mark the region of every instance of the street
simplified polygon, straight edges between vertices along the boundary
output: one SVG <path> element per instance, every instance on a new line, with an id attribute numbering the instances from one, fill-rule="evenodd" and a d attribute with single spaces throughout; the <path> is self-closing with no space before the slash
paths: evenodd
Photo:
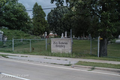
<path id="1" fill-rule="evenodd" d="M 33 62 L 24 61 L 14 60 L 10 59 L 0 58 L 0 80 L 120 80 L 120 74 L 116 74 L 110 73 L 99 72 L 83 70 L 72 68 L 69 66 L 54 65 L 50 64 L 45 64 Z"/>

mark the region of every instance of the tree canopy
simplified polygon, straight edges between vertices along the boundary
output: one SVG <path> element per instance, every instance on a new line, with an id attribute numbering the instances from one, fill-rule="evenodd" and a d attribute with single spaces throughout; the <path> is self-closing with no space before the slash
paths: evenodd
<path id="1" fill-rule="evenodd" d="M 66 0 L 66 2 L 70 4 L 68 6 L 72 11 L 69 15 L 69 17 L 66 17 L 66 20 L 72 20 L 71 23 L 75 32 L 74 35 L 77 31 L 77 34 L 85 33 L 85 32 L 89 34 L 92 34 L 92 36 L 101 36 L 99 37 L 103 38 L 100 42 L 100 55 L 98 56 L 107 56 L 107 41 L 116 33 L 118 33 L 119 29 L 118 31 L 120 24 L 119 25 L 120 21 L 120 1 L 116 0 Z M 64 1 L 65 0 L 51 0 L 52 3 L 55 2 L 60 5 L 62 5 Z"/>
<path id="2" fill-rule="evenodd" d="M 47 19 L 47 20 L 49 24 L 49 29 L 54 32 L 58 34 L 58 35 L 62 35 L 60 34 L 66 31 L 69 30 L 69 26 L 67 26 L 67 24 L 63 19 L 64 15 L 66 15 L 69 11 L 67 7 L 63 6 L 59 7 L 58 7 L 53 10 L 50 10 L 52 11 L 48 14 Z"/>
<path id="3" fill-rule="evenodd" d="M 26 11 L 25 7 L 20 3 L 18 3 L 18 0 L 6 0 L 6 3 L 5 1 L 3 6 L 2 4 L 1 11 L 0 26 L 2 27 L 3 26 L 8 27 L 10 29 L 14 29 L 21 30 L 27 32 L 28 30 L 29 28 L 30 30 L 30 25 L 29 25 L 31 21 L 30 17 L 29 17 L 27 12 Z"/>
<path id="4" fill-rule="evenodd" d="M 45 19 L 46 14 L 45 13 L 40 5 L 37 4 L 39 3 L 35 3 L 33 9 L 33 24 L 34 28 L 33 31 L 34 35 L 42 35 L 45 31 L 47 27 L 47 21 Z"/>

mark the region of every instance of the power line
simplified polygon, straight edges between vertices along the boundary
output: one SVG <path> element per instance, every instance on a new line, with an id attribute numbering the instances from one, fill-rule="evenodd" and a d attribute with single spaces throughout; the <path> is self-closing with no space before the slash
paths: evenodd
<path id="1" fill-rule="evenodd" d="M 43 8 L 43 10 L 47 10 L 57 8 L 55 7 L 51 8 Z M 34 11 L 32 10 L 25 10 L 28 11 Z"/>
<path id="2" fill-rule="evenodd" d="M 56 5 L 52 5 L 42 6 L 41 4 L 41 7 L 56 7 Z"/>

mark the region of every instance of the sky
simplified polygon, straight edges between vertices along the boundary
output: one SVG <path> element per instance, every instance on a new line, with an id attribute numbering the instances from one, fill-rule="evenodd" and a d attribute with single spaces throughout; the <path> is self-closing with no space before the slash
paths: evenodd
<path id="1" fill-rule="evenodd" d="M 55 4 L 51 4 L 51 0 L 18 0 L 18 2 L 23 4 L 26 8 L 28 10 L 32 10 L 35 3 L 37 2 L 39 6 L 40 4 L 44 10 L 45 7 L 46 8 L 51 8 L 56 7 Z M 46 17 L 47 15 L 51 10 L 52 9 L 47 9 L 43 11 L 46 13 Z M 32 11 L 27 11 L 30 17 L 32 18 Z"/>

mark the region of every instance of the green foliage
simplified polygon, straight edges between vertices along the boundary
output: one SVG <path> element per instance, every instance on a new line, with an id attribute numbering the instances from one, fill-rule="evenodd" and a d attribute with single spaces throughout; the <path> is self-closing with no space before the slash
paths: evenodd
<path id="1" fill-rule="evenodd" d="M 52 31 L 58 34 L 58 35 L 62 35 L 60 34 L 63 33 L 65 31 L 71 30 L 70 29 L 68 25 L 67 27 L 68 23 L 65 23 L 67 22 L 63 20 L 64 15 L 65 15 L 69 12 L 68 8 L 64 6 L 59 6 L 61 7 L 58 7 L 53 10 L 50 10 L 52 11 L 48 14 L 47 19 L 49 26 L 49 27 L 51 30 Z"/>
<path id="2" fill-rule="evenodd" d="M 0 9 L 1 9 L 2 5 L 3 7 L 6 2 L 6 0 L 0 0 Z"/>
<path id="3" fill-rule="evenodd" d="M 119 20 L 118 19 L 118 14 L 119 14 L 117 10 L 118 7 L 117 6 L 118 2 L 115 0 L 105 0 L 103 1 L 101 0 L 96 2 L 97 6 L 99 6 L 99 8 L 93 11 L 96 11 L 99 15 L 98 16 L 100 21 L 99 24 L 101 26 L 99 26 L 97 31 L 99 32 L 101 37 L 105 38 L 109 38 L 112 34 L 117 32 L 116 26 Z"/>
<path id="4" fill-rule="evenodd" d="M 86 0 L 88 1 L 84 0 L 66 0 L 67 3 L 68 1 L 70 5 L 69 6 L 69 13 L 65 14 L 63 17 L 62 22 L 64 22 L 63 27 L 64 25 L 64 28 L 68 29 L 72 28 L 73 32 L 74 35 L 77 36 L 82 36 L 84 35 L 82 34 L 87 35 L 89 34 L 92 29 L 93 31 L 93 28 L 91 28 L 91 21 L 92 23 L 91 19 L 91 15 L 92 11 L 90 14 L 90 10 L 92 9 L 91 2 L 91 0 Z M 52 1 L 57 3 L 58 2 L 59 3 L 63 0 L 52 0 Z M 94 24 L 97 25 L 99 24 Z"/>
<path id="5" fill-rule="evenodd" d="M 75 5 L 74 6 L 74 10 L 72 7 L 72 10 L 74 14 L 71 18 L 74 20 L 72 24 L 72 28 L 73 28 L 74 35 L 78 36 L 82 36 L 84 33 L 84 35 L 88 35 L 88 29 L 91 25 L 90 20 L 91 22 L 90 12 L 89 7 L 90 9 L 89 5 L 87 5 L 89 1 L 89 0 L 85 1 L 78 1 L 77 3 L 77 0 Z"/>
<path id="6" fill-rule="evenodd" d="M 117 7 L 118 3 L 116 0 L 105 0 L 103 1 L 101 0 L 98 1 L 98 6 L 101 6 L 99 8 L 95 10 L 99 15 L 100 23 L 99 21 L 100 27 L 99 25 L 98 31 L 99 35 L 104 39 L 100 41 L 100 56 L 107 56 L 107 40 L 109 40 L 112 36 L 113 33 L 116 33 L 117 29 L 116 28 L 116 23 L 120 21 L 118 18 L 119 18 L 118 5 Z"/>
<path id="7" fill-rule="evenodd" d="M 24 33 L 23 31 L 15 30 L 3 29 L 1 30 L 3 31 L 5 36 L 7 36 L 8 40 L 12 40 L 12 38 L 19 39 L 23 38 L 24 39 L 32 39 L 36 36 L 33 36 L 29 34 Z"/>
<path id="8" fill-rule="evenodd" d="M 57 2 L 56 3 L 57 8 L 59 6 L 63 6 L 64 2 L 64 0 L 51 0 L 51 3 Z"/>
<path id="9" fill-rule="evenodd" d="M 104 39 L 100 41 L 100 55 L 103 56 L 107 56 L 107 40 L 108 40 L 112 37 L 116 35 L 118 36 L 119 32 L 120 28 L 119 30 L 120 22 L 120 1 L 116 0 L 67 0 L 65 1 L 69 1 L 69 8 L 73 11 L 69 14 L 70 16 L 65 19 L 67 20 L 71 20 L 69 21 L 72 26 L 74 31 L 73 31 L 76 36 L 77 36 L 82 33 L 82 34 L 86 34 L 88 35 L 89 33 L 93 35 L 91 36 L 97 37 L 95 36 L 100 36 Z M 52 0 L 52 2 L 56 2 L 59 3 L 63 1 L 64 0 Z"/>
<path id="10" fill-rule="evenodd" d="M 45 31 L 47 27 L 47 21 L 45 19 L 45 15 L 46 17 L 45 13 L 40 5 L 37 4 L 39 3 L 35 3 L 34 7 L 33 8 L 33 24 L 34 28 L 33 31 L 34 35 L 42 35 Z"/>
<path id="11" fill-rule="evenodd" d="M 66 19 L 69 20 L 71 20 L 72 17 L 74 21 L 75 20 L 73 24 L 71 24 L 77 27 L 75 30 L 76 33 L 76 30 L 80 30 L 80 31 L 79 31 L 81 35 L 81 32 L 83 33 L 82 31 L 85 31 L 80 29 L 82 28 L 89 32 L 86 33 L 91 33 L 93 36 L 100 35 L 103 37 L 107 37 L 109 38 L 113 33 L 115 36 L 116 31 L 118 35 L 119 30 L 120 30 L 118 26 L 120 26 L 119 21 L 120 23 L 120 1 L 116 0 L 103 0 L 105 1 L 101 0 L 65 0 L 67 2 L 69 2 L 70 6 L 69 4 L 70 10 L 71 8 L 73 12 L 71 12 L 69 15 L 71 14 L 72 16 L 69 16 L 70 17 Z M 64 0 L 51 0 L 51 3 L 55 2 L 59 4 L 64 3 L 64 1 Z M 74 12 L 75 14 L 73 15 L 72 15 L 73 13 Z M 78 25 L 80 26 L 77 26 Z"/>
<path id="12" fill-rule="evenodd" d="M 1 10 L 2 14 L 0 15 L 2 15 L 0 19 L 1 19 L 0 26 L 0 27 L 4 26 L 9 28 L 10 29 L 14 29 L 21 30 L 25 32 L 28 32 L 28 28 L 29 29 L 33 26 L 30 26 L 31 21 L 29 15 L 28 17 L 28 13 L 24 11 L 26 11 L 26 10 L 24 6 L 20 3 L 18 3 L 18 0 L 6 0 L 6 4 L 5 2 L 4 6 L 2 6 Z"/>
<path id="13" fill-rule="evenodd" d="M 3 18 L 2 19 L 3 13 L 2 9 L 6 2 L 6 0 L 0 0 L 0 28 L 1 26 L 2 20 Z"/>
<path id="14" fill-rule="evenodd" d="M 0 54 L 0 56 L 4 57 L 5 58 L 9 58 L 6 56 L 10 56 L 8 55 Z"/>

